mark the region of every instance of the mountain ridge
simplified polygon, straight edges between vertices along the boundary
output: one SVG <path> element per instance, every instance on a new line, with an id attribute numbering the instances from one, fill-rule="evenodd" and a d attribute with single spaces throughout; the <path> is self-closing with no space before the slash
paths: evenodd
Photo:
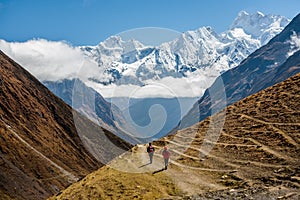
<path id="1" fill-rule="evenodd" d="M 18 199 L 44 199 L 54 194 L 68 186 L 71 183 L 102 166 L 111 159 L 121 153 L 114 149 L 108 142 L 113 141 L 114 145 L 126 150 L 132 146 L 118 138 L 108 131 L 98 126 L 79 114 L 73 110 L 59 98 L 53 94 L 33 76 L 1 51 L 0 52 L 0 69 L 1 73 L 0 102 L 0 178 L 0 195 L 5 194 Z M 94 133 L 104 142 L 98 144 L 103 146 L 95 153 L 91 150 L 94 143 L 90 142 L 90 149 L 87 142 Z M 82 137 L 82 128 L 85 132 L 85 137 Z M 102 155 L 102 160 L 98 157 Z"/>
<path id="2" fill-rule="evenodd" d="M 109 130 L 119 137 L 133 144 L 137 143 L 137 140 L 125 133 L 130 130 L 126 125 L 124 117 L 121 111 L 118 107 L 111 103 L 107 101 L 97 92 L 93 89 L 87 86 L 79 79 L 73 79 L 71 80 L 65 79 L 58 82 L 56 81 L 44 81 L 43 83 L 46 87 L 63 100 L 70 106 L 77 111 L 88 118 L 95 123 Z"/>
<path id="3" fill-rule="evenodd" d="M 217 34 L 211 27 L 202 27 L 194 31 L 188 31 L 182 34 L 175 40 L 153 47 L 149 46 L 145 46 L 135 40 L 127 41 L 123 41 L 121 36 L 112 36 L 95 47 L 80 47 L 88 58 L 94 59 L 93 63 L 98 63 L 97 69 L 94 73 L 93 68 L 90 64 L 83 63 L 80 69 L 76 71 L 78 76 L 85 75 L 91 70 L 93 75 L 85 77 L 83 83 L 92 88 L 104 97 L 115 96 L 129 96 L 133 99 L 139 97 L 159 96 L 176 98 L 187 95 L 201 97 L 205 90 L 211 85 L 218 75 L 235 66 L 244 58 L 261 45 L 262 40 L 251 35 L 251 31 L 261 30 L 260 36 L 266 33 L 274 33 L 281 30 L 284 24 L 289 21 L 283 17 L 272 15 L 262 15 L 261 13 L 251 14 L 243 13 L 243 17 L 240 16 L 235 20 L 240 22 L 232 26 L 230 30 L 221 34 Z M 83 104 L 80 111 L 92 117 L 100 122 L 107 122 L 115 133 L 121 135 L 114 127 L 118 126 L 125 131 L 132 130 L 135 132 L 135 125 L 130 118 L 126 117 L 125 121 L 121 119 L 119 124 L 109 113 L 115 114 L 115 118 L 122 115 L 111 106 L 102 107 L 102 113 L 100 109 L 96 110 L 94 104 L 94 99 L 87 104 Z M 143 122 L 148 121 L 148 117 L 150 110 L 135 109 L 142 112 L 133 114 L 137 116 L 145 115 L 146 117 Z M 263 21 L 263 25 L 251 22 L 260 20 Z M 126 127 L 121 127 L 126 121 L 130 125 Z M 165 134 L 170 130 L 169 126 L 166 130 L 161 131 Z M 251 30 L 246 33 L 243 28 L 247 27 Z M 181 119 L 184 115 L 176 116 L 176 119 Z M 67 89 L 62 86 L 59 90 L 63 91 Z M 135 110 L 134 107 L 129 108 L 128 104 L 128 110 Z M 147 132 L 151 132 L 159 133 L 147 129 Z M 172 117 L 172 112 L 166 114 Z M 145 102 L 150 99 L 144 98 Z M 159 116 L 164 115 L 162 111 Z M 78 47 L 75 51 L 80 51 Z M 170 124 L 168 120 L 165 124 Z M 144 135 L 143 131 L 139 135 Z M 61 82 L 69 81 L 66 79 Z M 99 96 L 98 100 L 103 98 Z M 110 111 L 108 107 L 112 108 Z"/>

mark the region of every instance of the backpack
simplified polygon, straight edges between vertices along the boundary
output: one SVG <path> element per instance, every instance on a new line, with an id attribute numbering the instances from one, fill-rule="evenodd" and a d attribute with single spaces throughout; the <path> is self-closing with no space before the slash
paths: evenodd
<path id="1" fill-rule="evenodd" d="M 147 152 L 150 153 L 154 152 L 154 147 L 152 146 L 148 146 L 147 148 Z"/>

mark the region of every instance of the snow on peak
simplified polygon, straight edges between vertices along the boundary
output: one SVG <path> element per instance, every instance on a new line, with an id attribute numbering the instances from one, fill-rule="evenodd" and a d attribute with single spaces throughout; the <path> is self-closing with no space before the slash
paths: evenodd
<path id="1" fill-rule="evenodd" d="M 123 41 L 123 45 L 124 53 L 125 53 L 133 51 L 144 48 L 145 46 L 140 42 L 136 40 L 132 39 L 129 40 L 124 42 Z"/>
<path id="2" fill-rule="evenodd" d="M 82 49 L 88 54 L 98 63 L 100 68 L 105 69 L 106 77 L 110 77 L 104 85 L 130 85 L 141 86 L 147 84 L 148 81 L 162 81 L 168 78 L 182 79 L 185 78 L 194 80 L 198 83 L 204 80 L 209 84 L 221 73 L 238 65 L 244 59 L 261 46 L 265 44 L 288 24 L 289 20 L 284 17 L 276 15 L 265 15 L 260 12 L 250 14 L 245 11 L 241 11 L 234 21 L 230 29 L 218 35 L 211 27 L 204 27 L 194 30 L 190 30 L 183 33 L 177 38 L 169 42 L 166 42 L 156 47 L 145 46 L 136 40 L 123 41 L 121 37 L 117 36 L 112 36 L 97 46 L 91 54 L 89 49 Z M 198 92 L 196 96 L 202 96 Z M 207 76 L 205 79 L 203 74 Z M 100 79 L 99 82 L 104 82 Z"/>
<path id="3" fill-rule="evenodd" d="M 128 53 L 127 52 L 135 50 L 141 48 L 145 47 L 144 46 L 142 43 L 136 40 L 132 39 L 125 41 L 119 36 L 117 35 L 113 36 L 112 36 L 107 39 L 99 44 L 98 46 L 101 46 L 107 49 L 122 49 L 124 52 Z"/>
<path id="4" fill-rule="evenodd" d="M 110 36 L 110 37 L 99 44 L 100 45 L 102 45 L 107 48 L 121 48 L 122 46 L 123 41 L 121 37 L 119 36 Z"/>
<path id="5" fill-rule="evenodd" d="M 249 16 L 249 13 L 243 10 L 244 11 L 240 11 L 238 14 L 237 18 L 235 19 L 240 18 L 244 18 L 245 16 Z"/>
<path id="6" fill-rule="evenodd" d="M 151 81 L 165 83 L 170 86 L 175 80 L 179 82 L 183 79 L 186 85 L 191 85 L 190 80 L 192 80 L 198 91 L 191 96 L 202 96 L 201 92 L 213 82 L 216 77 L 225 71 L 236 66 L 259 47 L 265 44 L 285 27 L 290 20 L 278 15 L 265 15 L 260 12 L 250 14 L 242 10 L 234 21 L 230 29 L 218 35 L 211 27 L 202 27 L 195 30 L 191 30 L 181 34 L 178 38 L 155 47 L 151 46 L 146 46 L 134 39 L 128 40 L 124 40 L 120 35 L 112 36 L 95 46 L 84 46 L 72 48 L 71 54 L 83 59 L 71 59 L 67 56 L 67 61 L 72 60 L 78 64 L 70 65 L 68 69 L 74 66 L 80 69 L 86 78 L 97 88 L 108 88 L 110 91 L 112 87 L 129 86 L 142 87 Z M 36 66 L 23 61 L 32 61 L 34 53 L 30 53 L 30 59 L 23 56 L 25 51 L 18 50 L 20 57 L 28 68 L 44 71 L 40 66 L 40 61 L 44 57 L 36 55 Z M 294 36 L 291 41 L 294 47 L 291 51 L 298 49 L 298 37 Z M 86 59 L 93 62 L 84 65 Z M 204 83 L 203 87 L 200 90 L 198 86 Z M 69 77 L 75 73 L 73 68 Z M 49 52 L 57 54 L 55 50 Z M 15 45 L 10 45 L 11 49 Z M 50 66 L 56 66 L 55 63 Z M 184 91 L 180 92 L 185 95 Z"/>
<path id="7" fill-rule="evenodd" d="M 258 11 L 257 10 L 256 14 L 262 17 L 266 16 L 262 13 L 263 12 Z"/>
<path id="8" fill-rule="evenodd" d="M 228 31 L 228 32 L 232 39 L 233 38 L 250 38 L 251 36 L 245 33 L 245 31 L 241 28 L 235 28 L 230 31 Z"/>
<path id="9" fill-rule="evenodd" d="M 254 14 L 250 14 L 244 11 L 241 11 L 236 18 L 231 26 L 231 29 L 239 28 L 243 29 L 245 33 L 251 35 L 253 38 L 258 39 L 264 44 L 270 39 L 280 32 L 280 31 L 291 21 L 286 18 L 282 16 L 276 15 L 266 15 L 258 11 Z M 266 37 L 266 31 L 270 36 L 271 37 Z"/>

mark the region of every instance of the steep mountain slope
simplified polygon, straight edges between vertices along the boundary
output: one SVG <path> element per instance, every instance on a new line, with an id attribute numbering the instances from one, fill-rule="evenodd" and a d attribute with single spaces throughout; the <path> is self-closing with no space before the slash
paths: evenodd
<path id="1" fill-rule="evenodd" d="M 73 182 L 98 168 L 116 156 L 122 153 L 121 149 L 127 149 L 132 146 L 123 141 L 104 129 L 91 122 L 74 111 L 60 99 L 53 94 L 35 78 L 14 61 L 9 58 L 2 52 L 0 52 L 0 153 L 0 198 L 6 198 L 6 196 L 14 197 L 18 199 L 43 199 L 60 191 Z M 91 154 L 89 150 L 97 148 L 98 152 Z M 99 140 L 91 140 L 96 136 Z M 109 144 L 114 142 L 114 146 Z M 104 159 L 99 159 L 100 155 Z M 84 129 L 85 135 L 82 134 Z M 95 142 L 99 142 L 96 146 Z"/>
<path id="2" fill-rule="evenodd" d="M 285 81 L 261 91 L 234 104 L 223 111 L 198 123 L 191 127 L 179 131 L 172 135 L 155 142 L 156 151 L 153 165 L 148 165 L 148 156 L 143 145 L 134 147 L 131 151 L 114 160 L 111 164 L 89 175 L 79 182 L 72 185 L 60 194 L 49 199 L 109 199 L 151 199 L 155 198 L 172 199 L 281 199 L 289 198 L 298 200 L 300 196 L 300 137 L 299 133 L 300 127 L 300 73 Z M 162 170 L 163 164 L 161 153 L 162 147 L 167 144 L 171 152 L 171 165 L 166 171 Z M 214 132 L 214 127 L 219 126 L 225 113 L 226 119 L 217 141 L 213 142 L 208 135 Z M 208 153 L 203 150 L 204 145 L 210 145 L 214 148 Z M 105 173 L 107 178 L 102 178 Z"/>
<path id="3" fill-rule="evenodd" d="M 121 110 L 113 104 L 108 102 L 97 92 L 93 89 L 87 86 L 79 79 L 73 79 L 71 80 L 65 79 L 58 81 L 44 81 L 43 84 L 51 91 L 69 105 L 76 110 L 96 123 L 105 128 L 109 130 L 119 137 L 133 144 L 139 143 L 136 139 L 125 133 L 132 131 L 127 125 Z"/>
<path id="4" fill-rule="evenodd" d="M 226 72 L 217 78 L 213 85 L 205 91 L 205 93 L 195 104 L 189 113 L 181 120 L 180 128 L 184 128 L 204 119 L 209 116 L 223 109 L 226 105 L 230 105 L 235 102 L 259 91 L 267 87 L 275 84 L 299 72 L 300 72 L 300 61 L 299 54 L 300 46 L 298 42 L 300 35 L 300 15 L 297 15 L 287 27 L 279 34 L 273 38 L 270 42 L 253 53 L 237 67 Z"/>

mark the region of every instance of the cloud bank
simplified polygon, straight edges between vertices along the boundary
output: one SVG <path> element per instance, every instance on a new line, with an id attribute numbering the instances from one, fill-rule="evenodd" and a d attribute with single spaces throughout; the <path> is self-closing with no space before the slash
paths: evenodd
<path id="1" fill-rule="evenodd" d="M 92 61 L 87 59 L 82 53 L 79 48 L 74 47 L 63 41 L 50 41 L 43 39 L 35 39 L 24 42 L 8 42 L 4 40 L 0 40 L 0 49 L 41 81 L 47 80 L 51 81 L 55 81 L 63 79 L 69 79 L 77 77 L 82 79 L 86 79 L 88 77 L 93 74 L 97 74 L 99 71 L 97 64 Z M 78 73 L 82 66 L 89 68 L 83 72 L 82 69 L 80 74 Z"/>
<path id="2" fill-rule="evenodd" d="M 296 52 L 300 50 L 300 35 L 298 35 L 294 32 L 291 36 L 290 38 L 290 42 L 289 40 L 291 46 L 290 47 L 290 51 L 287 53 L 287 57 L 291 56 Z"/>
<path id="3" fill-rule="evenodd" d="M 147 83 L 143 86 L 133 85 L 132 84 L 124 85 L 119 85 L 113 84 L 107 85 L 103 85 L 90 81 L 85 82 L 88 86 L 93 88 L 100 93 L 103 97 L 108 98 L 119 97 L 142 98 L 160 97 L 164 98 L 187 97 L 196 97 L 198 98 L 202 96 L 206 88 L 208 88 L 213 82 L 215 78 L 214 76 L 208 76 L 204 73 L 196 77 L 182 78 L 166 77 L 162 79 L 154 81 L 151 80 L 145 81 Z M 204 77 L 207 76 L 207 78 Z"/>
<path id="4" fill-rule="evenodd" d="M 109 85 L 103 85 L 90 80 L 92 79 L 101 80 L 105 79 L 105 74 L 95 61 L 85 56 L 79 48 L 71 45 L 64 41 L 50 41 L 43 39 L 34 39 L 24 42 L 8 42 L 4 40 L 0 40 L 0 49 L 41 81 L 57 81 L 65 79 L 79 78 L 89 86 L 93 88 L 103 96 L 106 98 L 119 97 L 143 98 L 148 97 L 160 97 L 164 98 L 185 97 L 198 97 L 202 95 L 204 91 L 213 81 L 215 77 L 210 75 L 209 72 L 202 71 L 197 76 L 186 78 L 180 78 L 166 77 L 162 79 L 154 81 L 150 80 L 146 81 L 146 85 L 142 86 L 127 84 L 129 85 L 117 85 L 113 84 Z"/>

